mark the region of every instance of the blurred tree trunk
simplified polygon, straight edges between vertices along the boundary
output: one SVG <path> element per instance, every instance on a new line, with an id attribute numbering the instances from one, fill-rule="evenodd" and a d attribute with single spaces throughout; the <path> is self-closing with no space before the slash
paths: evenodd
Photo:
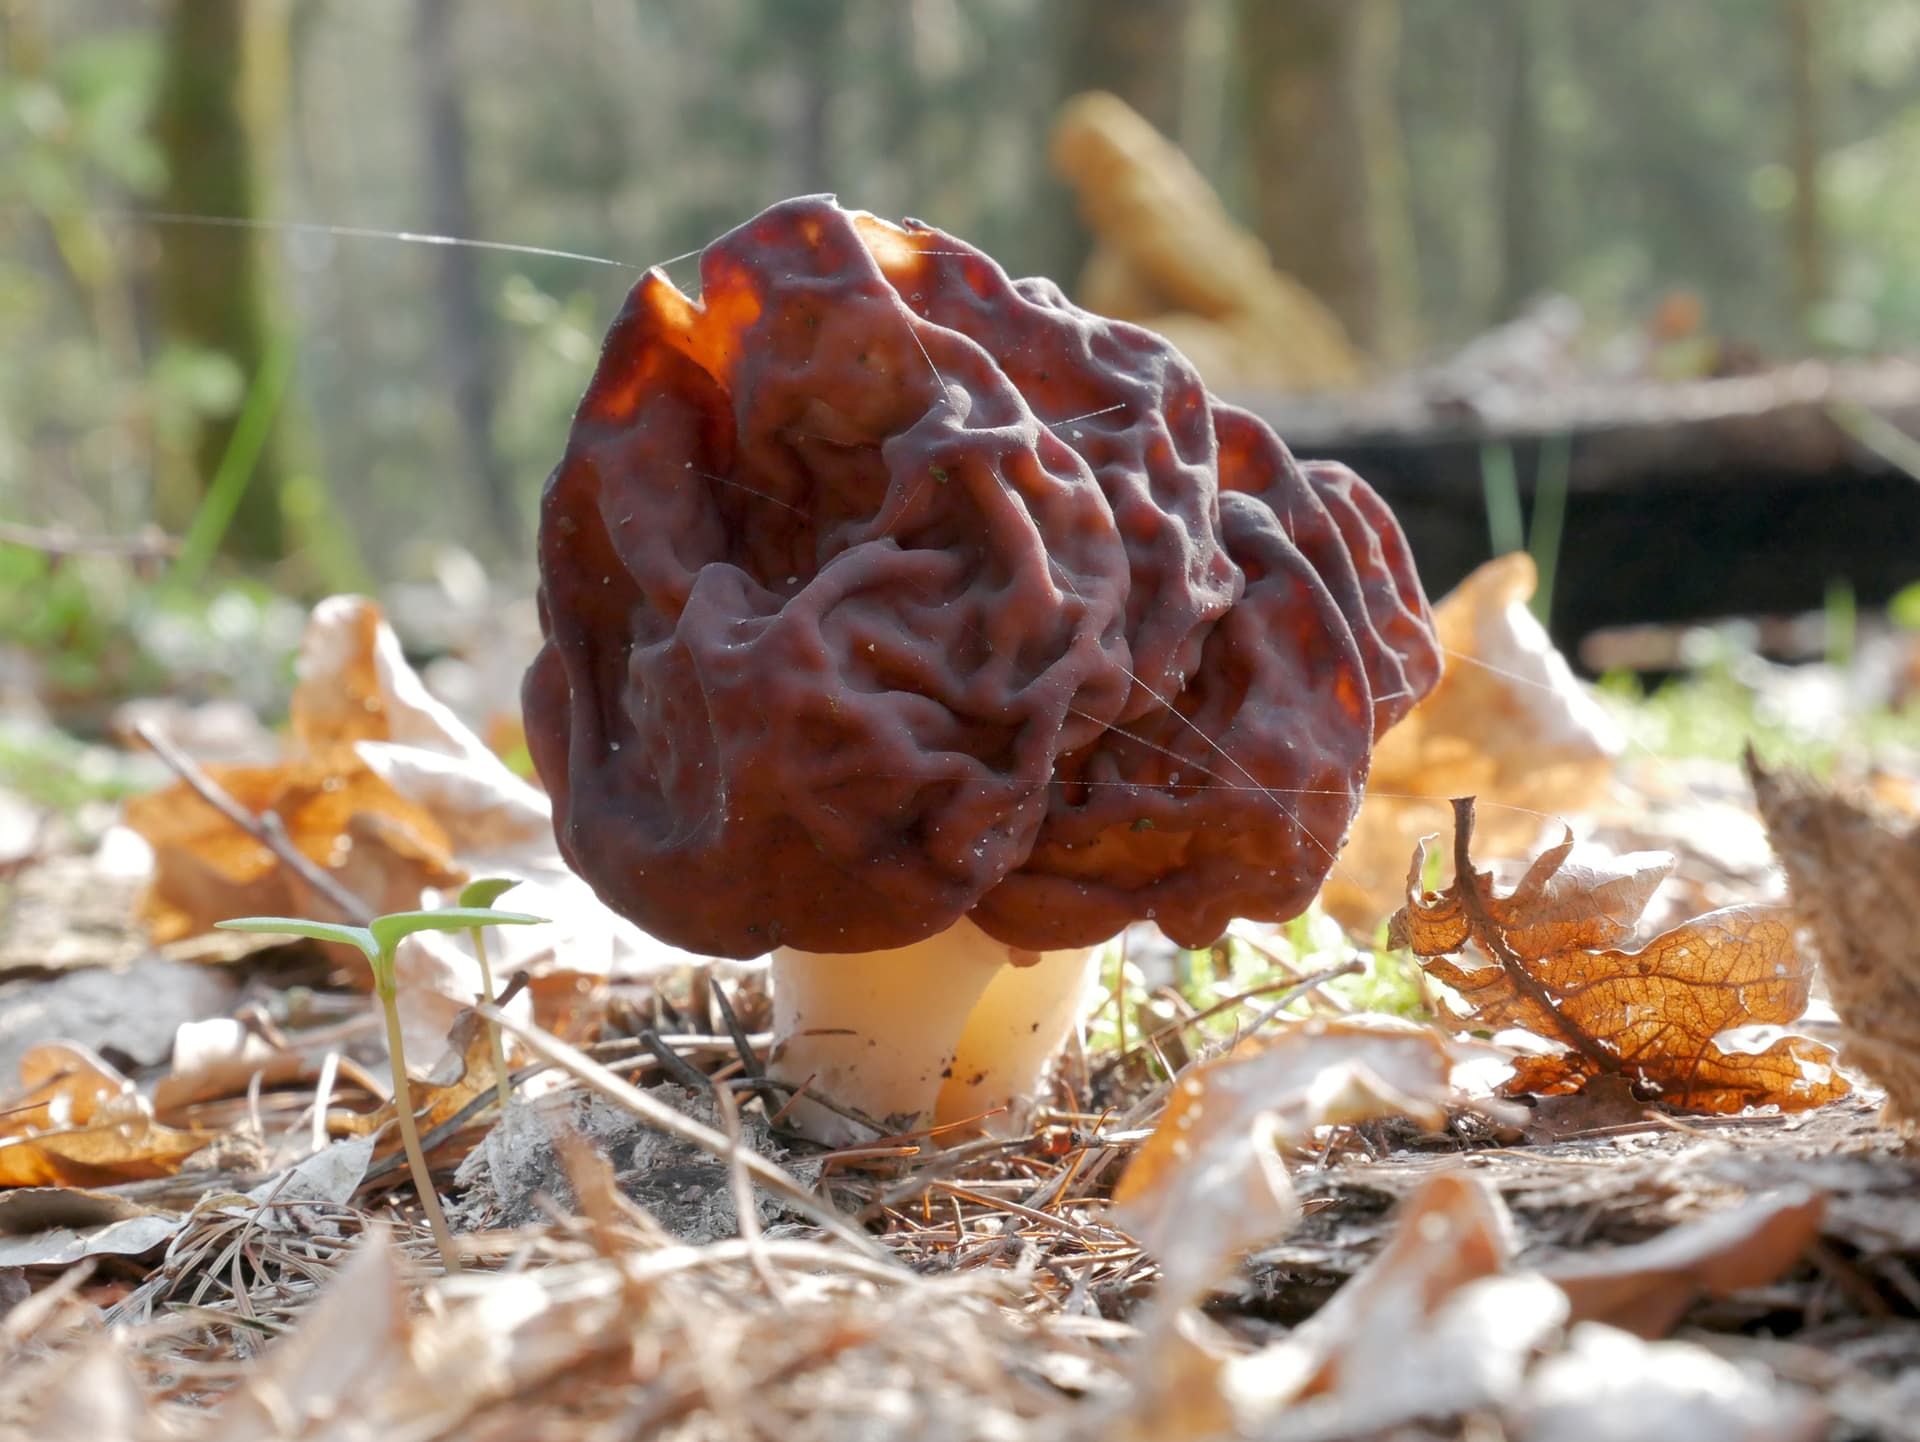
<path id="1" fill-rule="evenodd" d="M 1235 54 L 1246 115 L 1257 229 L 1279 267 L 1303 282 L 1334 310 L 1359 346 L 1377 354 L 1395 349 L 1409 310 L 1403 300 L 1411 284 L 1405 179 L 1391 84 L 1397 49 L 1398 12 L 1391 0 L 1238 0 Z"/>
<path id="2" fill-rule="evenodd" d="M 1825 297 L 1826 282 L 1819 180 L 1821 118 L 1816 12 L 1817 0 L 1783 0 L 1790 96 L 1790 161 L 1794 182 L 1790 219 L 1790 243 L 1797 317 L 1803 340 L 1814 341 L 1817 330 L 1817 309 Z"/>
<path id="3" fill-rule="evenodd" d="M 1187 36 L 1194 0 L 1064 0 L 1060 14 L 1062 28 L 1062 95 L 1068 96 L 1090 89 L 1105 89 L 1119 96 L 1166 135 L 1179 139 Z"/>
<path id="4" fill-rule="evenodd" d="M 834 160 L 829 114 L 838 76 L 838 59 L 842 51 L 841 30 L 849 7 L 841 0 L 782 0 L 765 8 L 765 19 L 784 67 L 791 97 L 784 134 L 784 188 L 793 193 L 814 193 L 833 189 Z M 848 203 L 859 205 L 858 197 L 847 196 Z"/>
<path id="5" fill-rule="evenodd" d="M 1535 0 L 1500 0 L 1489 12 L 1501 111 L 1496 135 L 1499 212 L 1499 288 L 1494 323 L 1509 319 L 1543 290 L 1549 275 L 1540 161 L 1540 113 L 1534 75 L 1538 61 L 1535 33 L 1538 18 Z"/>
<path id="6" fill-rule="evenodd" d="M 451 392 L 465 471 L 481 489 L 492 529 L 511 554 L 518 554 L 526 543 L 524 522 L 511 482 L 492 442 L 499 370 L 498 337 L 483 299 L 478 252 L 466 246 L 450 246 L 437 249 L 442 373 Z M 452 0 L 420 0 L 414 36 L 414 59 L 421 97 L 430 228 L 437 234 L 463 238 L 477 235 L 466 118 L 462 108 L 453 34 L 456 10 Z"/>
<path id="7" fill-rule="evenodd" d="M 166 24 L 164 70 L 153 128 L 169 167 L 164 208 L 181 214 L 249 218 L 265 214 L 266 179 L 285 122 L 284 99 L 287 90 L 286 5 L 276 0 L 172 0 Z M 279 337 L 276 290 L 268 260 L 270 237 L 249 227 L 157 226 L 159 299 L 167 337 L 229 356 L 250 388 L 261 377 Z M 275 414 L 223 542 L 231 554 L 254 560 L 276 560 L 284 552 L 283 498 L 288 466 L 288 426 Z M 203 492 L 229 452 L 241 413 L 203 418 L 191 448 L 191 477 L 166 489 L 183 505 Z"/>
<path id="8" fill-rule="evenodd" d="M 1120 97 L 1170 139 L 1180 139 L 1189 30 L 1194 8 L 1193 0 L 1061 0 L 1057 12 L 1061 99 L 1089 90 L 1104 89 Z M 1093 240 L 1076 221 L 1064 227 L 1058 248 L 1058 275 L 1069 284 L 1085 265 Z"/>

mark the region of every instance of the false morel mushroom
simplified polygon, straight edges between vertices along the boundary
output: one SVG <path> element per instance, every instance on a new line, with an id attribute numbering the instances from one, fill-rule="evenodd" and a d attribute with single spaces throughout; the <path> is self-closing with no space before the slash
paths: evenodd
<path id="1" fill-rule="evenodd" d="M 974 1117 L 1028 1092 L 1073 1021 L 1089 949 L 1143 918 L 1188 947 L 1210 944 L 1233 917 L 1285 920 L 1305 908 L 1331 868 L 1362 795 L 1372 741 L 1433 686 L 1441 666 L 1426 602 L 1400 529 L 1379 497 L 1343 466 L 1299 464 L 1264 422 L 1211 398 L 1180 354 L 1152 333 L 1078 310 L 1047 280 L 1012 280 L 982 252 L 927 225 L 894 225 L 815 196 L 778 204 L 705 249 L 696 301 L 654 269 L 635 287 L 614 326 L 543 500 L 540 541 L 542 648 L 523 685 L 528 738 L 567 858 L 608 903 L 666 941 L 713 956 L 775 954 L 776 1074 L 893 1125 Z M 843 1135 L 831 1112 L 796 1114 L 822 1134 Z"/>

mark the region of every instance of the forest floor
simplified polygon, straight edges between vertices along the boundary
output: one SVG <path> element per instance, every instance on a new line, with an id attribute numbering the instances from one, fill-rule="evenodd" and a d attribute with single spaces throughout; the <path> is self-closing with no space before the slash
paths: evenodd
<path id="1" fill-rule="evenodd" d="M 608 966 L 625 942 L 580 907 L 548 948 L 501 958 L 525 1004 L 506 1112 L 474 1014 L 431 1007 L 437 952 L 401 973 L 414 1035 L 455 1040 L 413 1099 L 464 1266 L 447 1276 L 401 1155 L 366 967 L 339 949 L 208 932 L 206 920 L 265 905 L 286 868 L 251 838 L 238 894 L 230 836 L 183 823 L 182 778 L 245 790 L 220 764 L 62 750 L 108 794 L 159 789 L 166 825 L 115 799 L 56 806 L 21 784 L 0 797 L 0 1435 L 41 1439 L 686 1437 L 1865 1438 L 1920 1436 L 1920 1165 L 1885 1107 L 1904 1079 L 1855 1069 L 1874 1037 L 1914 1029 L 1911 937 L 1841 936 L 1895 956 L 1869 1019 L 1810 960 L 1837 925 L 1795 888 L 1799 931 L 1769 929 L 1786 885 L 1766 846 L 1790 823 L 1761 813 L 1719 730 L 1813 744 L 1834 730 L 1804 723 L 1812 692 L 1851 696 L 1834 667 L 1734 689 L 1726 674 L 1613 712 L 1627 732 L 1586 756 L 1569 679 L 1532 681 L 1526 735 L 1550 735 L 1580 797 L 1543 798 L 1486 755 L 1474 860 L 1495 873 L 1482 896 L 1512 903 L 1565 817 L 1581 846 L 1559 862 L 1557 901 L 1442 949 L 1421 928 L 1462 892 L 1448 853 L 1407 896 L 1405 837 L 1448 828 L 1444 803 L 1354 839 L 1338 908 L 1409 906 L 1395 933 L 1358 946 L 1329 915 L 1235 932 L 1209 953 L 1179 953 L 1141 933 L 1103 959 L 1098 1006 L 1046 1095 L 1011 1136 L 889 1135 L 829 1151 L 788 1135 L 761 1085 L 771 1017 L 762 974 L 750 965 L 708 971 L 654 951 Z M 1872 819 L 1829 888 L 1919 898 L 1915 752 L 1883 745 L 1871 765 L 1790 755 L 1837 778 L 1794 796 Z M 1545 1021 L 1498 987 L 1506 951 L 1557 990 Z M 408 858 L 403 895 L 435 861 L 399 849 L 349 878 L 362 893 Z M 295 841 L 304 837 L 287 778 L 315 755 L 264 762 Z M 496 813 L 502 780 L 476 772 L 464 824 Z M 322 791 L 362 794 L 352 760 L 335 759 Z M 531 851 L 518 856 L 533 888 L 564 886 Z M 1571 915 L 1608 926 L 1539 941 Z M 659 1107 L 701 1125 L 669 1137 Z M 1678 761 L 1643 738 L 1707 752 Z M 1376 877 L 1369 845 L 1401 858 Z"/>

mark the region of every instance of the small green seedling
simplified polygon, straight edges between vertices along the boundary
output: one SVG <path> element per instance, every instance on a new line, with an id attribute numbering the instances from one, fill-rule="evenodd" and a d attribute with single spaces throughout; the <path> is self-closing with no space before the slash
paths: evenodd
<path id="1" fill-rule="evenodd" d="M 457 906 L 464 909 L 489 909 L 499 897 L 519 884 L 516 878 L 483 878 L 468 883 L 459 894 Z M 502 1038 L 498 1024 L 489 1018 L 487 1024 L 497 1082 L 498 1100 L 503 1117 L 510 1105 L 510 1084 Z M 482 925 L 471 927 L 471 937 L 483 981 L 483 1000 L 491 1007 L 497 1000 Z"/>
<path id="2" fill-rule="evenodd" d="M 460 1271 L 449 1228 L 430 1178 L 411 1104 L 398 1011 L 394 966 L 397 947 L 406 936 L 423 931 L 459 931 L 494 925 L 544 924 L 547 918 L 480 907 L 463 906 L 432 911 L 399 912 L 374 918 L 366 927 L 278 917 L 250 917 L 218 922 L 218 928 L 255 934 L 296 936 L 354 946 L 368 958 L 384 1013 L 392 1070 L 397 1118 L 411 1172 L 448 1274 Z"/>

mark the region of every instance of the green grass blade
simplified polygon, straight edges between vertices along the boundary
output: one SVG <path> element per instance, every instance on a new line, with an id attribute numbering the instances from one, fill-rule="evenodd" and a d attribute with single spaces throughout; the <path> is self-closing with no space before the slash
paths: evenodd
<path id="1" fill-rule="evenodd" d="M 281 408 L 293 367 L 295 344 L 290 334 L 275 335 L 250 385 L 224 453 L 171 567 L 168 579 L 175 588 L 188 589 L 201 582 L 227 534 Z"/>
<path id="2" fill-rule="evenodd" d="M 1481 447 L 1481 473 L 1484 505 L 1492 554 L 1496 557 L 1525 549 L 1521 498 L 1512 448 L 1504 442 L 1488 442 Z"/>
<path id="3" fill-rule="evenodd" d="M 1536 564 L 1539 582 L 1530 608 L 1543 626 L 1550 623 L 1558 562 L 1562 550 L 1571 471 L 1571 438 L 1563 434 L 1543 440 L 1536 465 L 1533 504 L 1528 548 Z"/>

